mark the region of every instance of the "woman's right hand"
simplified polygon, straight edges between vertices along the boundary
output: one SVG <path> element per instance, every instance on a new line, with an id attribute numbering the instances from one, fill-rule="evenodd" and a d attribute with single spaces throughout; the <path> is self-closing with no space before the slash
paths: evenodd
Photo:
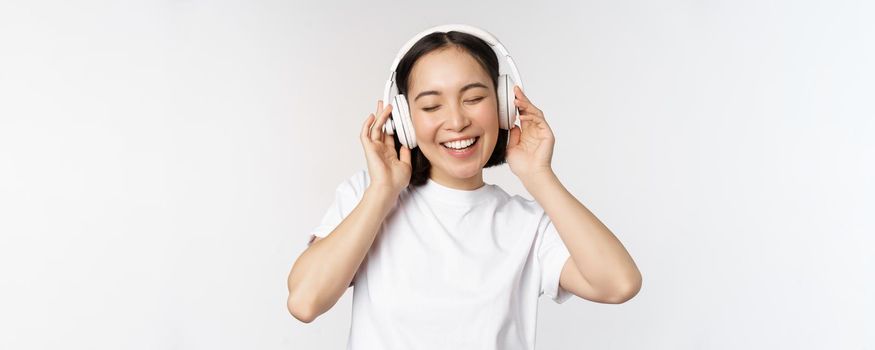
<path id="1" fill-rule="evenodd" d="M 391 194 L 397 196 L 409 183 L 412 172 L 411 154 L 409 149 L 402 145 L 400 149 L 400 160 L 395 149 L 394 136 L 383 133 L 383 126 L 390 116 L 392 107 L 390 103 L 384 110 L 382 99 L 377 104 L 377 113 L 369 115 L 363 126 L 360 137 L 365 153 L 370 180 L 369 187 L 379 191 L 387 191 Z"/>

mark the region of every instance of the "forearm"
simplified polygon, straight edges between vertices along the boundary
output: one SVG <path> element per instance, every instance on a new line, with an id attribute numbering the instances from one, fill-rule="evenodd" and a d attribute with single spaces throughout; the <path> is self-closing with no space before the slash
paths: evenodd
<path id="1" fill-rule="evenodd" d="M 288 278 L 289 298 L 288 303 L 290 311 L 311 320 L 330 309 L 346 291 L 370 248 L 384 219 L 394 204 L 396 196 L 384 191 L 368 188 L 359 203 L 345 219 L 325 238 L 312 243 L 298 258 L 294 264 Z"/>
<path id="2" fill-rule="evenodd" d="M 564 187 L 554 173 L 550 170 L 524 180 L 524 185 L 542 207 L 550 218 L 570 253 L 573 261 L 583 277 L 593 286 L 610 293 L 625 293 L 641 284 L 641 276 L 632 258 L 621 243 L 605 225 Z"/>

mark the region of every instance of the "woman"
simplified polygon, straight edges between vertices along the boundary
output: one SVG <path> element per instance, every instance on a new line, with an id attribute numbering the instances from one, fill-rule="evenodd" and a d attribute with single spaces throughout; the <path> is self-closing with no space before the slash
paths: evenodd
<path id="1" fill-rule="evenodd" d="M 495 53 L 481 38 L 461 31 L 434 32 L 417 41 L 398 63 L 396 79 L 399 93 L 405 95 L 415 132 L 416 148 L 401 147 L 398 135 L 388 136 L 382 128 L 394 107 L 378 101 L 376 113 L 366 118 L 360 136 L 367 161 L 367 171 L 361 170 L 338 187 L 334 203 L 313 233 L 310 245 L 296 261 L 289 276 L 288 310 L 300 321 L 309 322 L 332 307 L 349 286 L 354 286 L 353 315 L 348 347 L 352 349 L 449 349 L 534 349 L 538 297 L 544 293 L 560 304 L 573 295 L 601 303 L 623 303 L 639 291 L 642 277 L 629 254 L 609 230 L 564 188 L 550 167 L 555 138 L 542 112 L 530 101 L 518 86 L 514 86 L 514 105 L 519 109 L 521 125 L 508 130 L 499 129 L 498 94 L 499 63 Z M 536 200 L 507 195 L 499 186 L 483 182 L 483 168 L 506 163 Z"/>

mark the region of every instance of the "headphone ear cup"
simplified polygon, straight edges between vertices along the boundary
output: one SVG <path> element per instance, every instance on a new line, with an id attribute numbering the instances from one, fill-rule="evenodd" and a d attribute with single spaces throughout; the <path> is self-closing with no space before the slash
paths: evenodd
<path id="1" fill-rule="evenodd" d="M 402 144 L 409 149 L 417 147 L 412 121 L 409 109 L 405 95 L 401 94 L 394 96 L 391 102 L 393 108 L 391 113 L 393 121 L 398 137 Z"/>
<path id="2" fill-rule="evenodd" d="M 512 78 L 506 74 L 499 76 L 497 89 L 499 109 L 499 125 L 501 129 L 510 130 L 514 125 L 517 115 L 517 111 L 514 102 L 515 97 L 513 89 L 515 84 Z"/>

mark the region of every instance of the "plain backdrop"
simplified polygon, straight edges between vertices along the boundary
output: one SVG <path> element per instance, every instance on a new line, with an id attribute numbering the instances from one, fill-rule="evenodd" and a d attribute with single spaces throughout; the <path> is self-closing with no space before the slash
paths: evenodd
<path id="1" fill-rule="evenodd" d="M 333 308 L 308 325 L 297 321 L 285 310 L 287 273 L 334 196 L 335 186 L 366 165 L 358 135 L 363 120 L 375 109 L 397 49 L 421 29 L 444 23 L 469 23 L 495 34 L 514 56 L 531 100 L 544 111 L 557 139 L 552 165 L 564 185 L 608 226 L 632 254 L 645 279 L 640 293 L 626 304 L 610 305 L 574 298 L 560 305 L 541 298 L 536 345 L 541 349 L 875 349 L 875 105 L 875 24 L 875 5 L 867 1 L 595 1 L 511 4 L 498 1 L 390 2 L 174 1 L 0 1 L 0 349 L 344 349 L 349 333 L 352 289 Z M 531 198 L 506 166 L 487 170 L 486 181 Z"/>

